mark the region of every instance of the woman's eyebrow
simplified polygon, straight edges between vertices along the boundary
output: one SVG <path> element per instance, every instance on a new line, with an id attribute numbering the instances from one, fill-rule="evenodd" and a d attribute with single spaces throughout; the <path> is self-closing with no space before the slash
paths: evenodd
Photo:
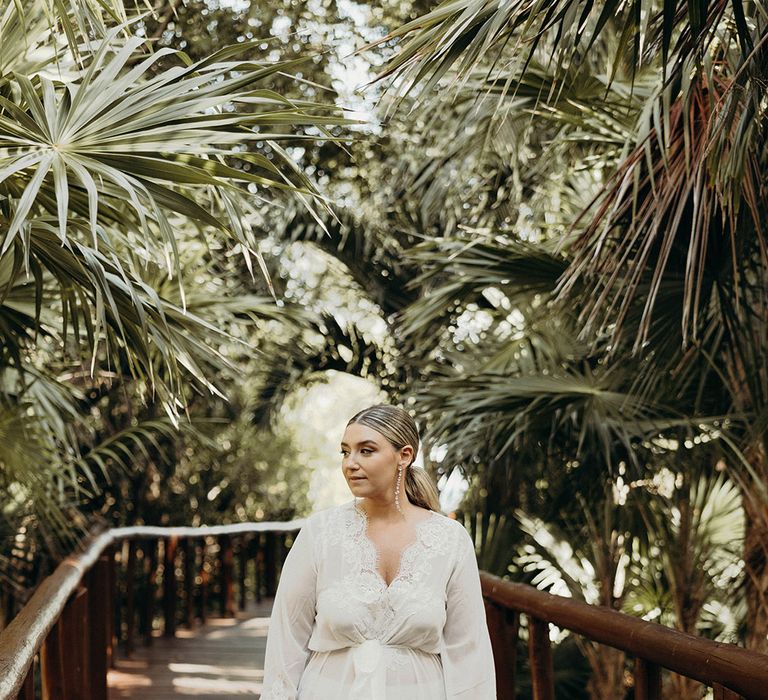
<path id="1" fill-rule="evenodd" d="M 357 443 L 358 446 L 366 444 L 371 444 L 375 446 L 379 446 L 378 445 L 374 440 L 368 439 Z M 343 447 L 348 447 L 347 443 L 342 442 L 341 445 Z"/>

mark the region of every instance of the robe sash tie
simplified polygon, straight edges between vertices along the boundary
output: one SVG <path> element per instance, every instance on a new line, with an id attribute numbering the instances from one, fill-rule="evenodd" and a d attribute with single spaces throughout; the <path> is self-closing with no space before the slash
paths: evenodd
<path id="1" fill-rule="evenodd" d="M 386 700 L 386 675 L 387 669 L 386 656 L 388 650 L 410 648 L 404 645 L 395 645 L 385 644 L 375 639 L 369 639 L 351 648 L 351 652 L 355 676 L 349 698 L 356 700 Z"/>

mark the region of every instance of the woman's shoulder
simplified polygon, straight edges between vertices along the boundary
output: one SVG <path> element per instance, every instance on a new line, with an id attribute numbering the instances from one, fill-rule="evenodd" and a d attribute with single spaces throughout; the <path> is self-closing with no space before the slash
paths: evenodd
<path id="1" fill-rule="evenodd" d="M 311 517 L 313 517 L 319 520 L 344 516 L 353 510 L 355 503 L 354 498 L 339 505 L 330 506 L 314 512 Z"/>
<path id="2" fill-rule="evenodd" d="M 352 514 L 354 505 L 354 501 L 350 501 L 342 504 L 328 507 L 317 510 L 312 513 L 307 517 L 305 526 L 309 526 L 312 530 L 323 529 L 330 525 L 339 523 L 349 518 Z"/>
<path id="3" fill-rule="evenodd" d="M 456 518 L 446 514 L 441 511 L 431 511 L 433 521 L 445 528 L 457 533 L 462 532 L 460 531 L 467 532 L 464 527 Z"/>
<path id="4" fill-rule="evenodd" d="M 433 516 L 431 520 L 435 528 L 441 532 L 445 541 L 451 543 L 451 550 L 458 552 L 469 549 L 474 550 L 474 543 L 469 532 L 465 527 L 464 524 L 455 518 L 438 511 L 433 511 Z"/>

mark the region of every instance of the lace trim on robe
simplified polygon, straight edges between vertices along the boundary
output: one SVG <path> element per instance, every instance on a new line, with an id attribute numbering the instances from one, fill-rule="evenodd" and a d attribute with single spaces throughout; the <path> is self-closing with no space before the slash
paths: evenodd
<path id="1" fill-rule="evenodd" d="M 428 602 L 433 597 L 428 587 L 422 584 L 429 569 L 428 562 L 435 557 L 449 555 L 456 550 L 458 532 L 447 518 L 434 512 L 417 524 L 415 540 L 402 551 L 399 571 L 388 587 L 378 570 L 378 553 L 374 544 L 367 534 L 367 515 L 352 501 L 330 513 L 322 525 L 321 540 L 331 546 L 341 546 L 345 576 L 335 593 L 340 599 L 352 595 L 366 603 L 370 615 L 364 622 L 364 636 L 368 639 L 386 639 L 396 616 L 391 600 L 404 590 L 408 588 L 409 600 L 415 599 L 419 602 Z"/>
<path id="2" fill-rule="evenodd" d="M 270 688 L 262 692 L 260 696 L 261 700 L 294 700 L 295 693 L 287 676 L 281 671 L 276 680 L 272 683 Z"/>

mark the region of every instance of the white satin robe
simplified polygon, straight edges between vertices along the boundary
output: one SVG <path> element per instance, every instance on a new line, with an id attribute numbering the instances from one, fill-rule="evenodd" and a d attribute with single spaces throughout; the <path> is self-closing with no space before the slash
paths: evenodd
<path id="1" fill-rule="evenodd" d="M 399 572 L 388 587 L 377 570 L 377 550 L 367 534 L 367 519 L 353 501 L 312 515 L 297 536 L 283 566 L 268 632 L 262 700 L 496 700 L 494 666 L 473 544 L 467 531 L 457 522 L 435 512 L 416 525 L 416 539 L 403 551 Z"/>

